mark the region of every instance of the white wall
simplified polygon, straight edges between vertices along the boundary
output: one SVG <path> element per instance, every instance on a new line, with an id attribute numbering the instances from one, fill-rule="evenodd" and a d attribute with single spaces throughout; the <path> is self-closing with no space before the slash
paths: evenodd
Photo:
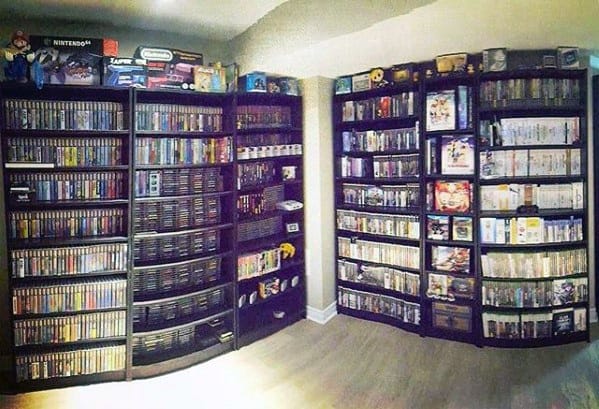
<path id="1" fill-rule="evenodd" d="M 599 48 L 599 0 L 489 0 L 387 1 L 375 0 L 356 3 L 365 5 L 370 8 L 351 7 L 351 2 L 343 0 L 327 0 L 324 7 L 305 0 L 292 0 L 276 8 L 273 12 L 232 42 L 233 55 L 244 71 L 259 69 L 303 77 L 319 76 L 332 77 L 357 72 L 376 66 L 384 66 L 405 62 L 428 60 L 439 54 L 454 52 L 478 52 L 485 48 L 502 47 L 517 49 L 532 49 L 551 48 L 561 45 L 575 45 L 592 51 Z M 390 7 L 399 3 L 404 7 Z M 369 8 L 378 9 L 374 13 Z"/>
<path id="2" fill-rule="evenodd" d="M 322 77 L 313 77 L 302 81 L 304 100 L 304 190 L 306 242 L 306 262 L 308 317 L 316 321 L 323 322 L 330 318 L 330 310 L 335 310 L 335 246 L 334 231 L 335 227 L 334 202 L 334 176 L 332 128 L 332 109 L 331 104 L 333 81 Z"/>

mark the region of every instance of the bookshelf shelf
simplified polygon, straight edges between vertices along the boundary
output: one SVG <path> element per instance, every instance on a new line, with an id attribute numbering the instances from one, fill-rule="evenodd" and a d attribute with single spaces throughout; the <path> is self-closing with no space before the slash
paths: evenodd
<path id="1" fill-rule="evenodd" d="M 15 348 L 18 354 L 24 354 L 40 352 L 47 350 L 57 351 L 58 344 L 62 350 L 68 350 L 74 347 L 93 347 L 102 344 L 126 343 L 126 336 L 120 336 L 118 337 L 101 337 L 90 339 L 83 339 L 75 341 L 48 342 L 35 344 L 21 345 L 16 345 Z"/>
<path id="2" fill-rule="evenodd" d="M 63 316 L 71 316 L 76 315 L 87 314 L 97 312 L 102 312 L 123 311 L 127 309 L 126 305 L 121 307 L 94 308 L 88 308 L 80 310 L 61 311 L 41 313 L 30 313 L 14 314 L 15 319 L 47 318 Z"/>
<path id="3" fill-rule="evenodd" d="M 8 248 L 12 250 L 17 249 L 22 249 L 48 247 L 57 247 L 77 245 L 88 245 L 108 243 L 125 243 L 129 240 L 125 237 L 120 236 L 118 237 L 87 237 L 68 239 L 18 239 L 9 241 Z"/>
<path id="4" fill-rule="evenodd" d="M 467 72 L 436 73 L 435 61 L 390 67 L 390 72 L 401 68 L 410 74 L 398 89 L 392 86 L 351 92 L 352 85 L 366 83 L 367 72 L 341 77 L 336 80 L 336 90 L 344 93 L 332 97 L 333 112 L 336 214 L 338 312 L 397 326 L 396 320 L 383 312 L 361 311 L 374 303 L 392 309 L 401 294 L 358 283 L 346 278 L 359 273 L 384 287 L 382 276 L 396 269 L 416 274 L 420 277 L 419 297 L 408 299 L 418 307 L 419 324 L 408 328 L 423 335 L 444 338 L 473 344 L 505 347 L 551 345 L 588 339 L 588 274 L 578 272 L 587 270 L 588 227 L 587 202 L 587 124 L 586 69 L 534 69 L 497 72 L 478 72 L 481 55 L 469 54 Z M 558 311 L 558 306 L 525 313 L 502 309 L 493 310 L 483 304 L 483 286 L 498 283 L 504 293 L 517 297 L 528 286 L 546 285 L 548 292 L 568 291 L 568 285 L 575 285 L 577 303 L 567 302 L 570 311 Z M 375 234 L 377 223 L 389 222 L 398 214 L 419 218 L 420 237 L 412 243 L 420 248 L 418 268 L 408 268 L 359 259 L 387 251 L 388 236 Z M 499 334 L 497 338 L 488 338 L 489 324 L 521 329 L 530 324 L 529 314 L 553 315 L 545 321 L 565 326 L 559 331 L 572 332 L 533 340 Z M 406 153 L 418 155 L 418 176 L 411 178 L 376 178 L 375 156 L 399 156 Z M 407 151 L 383 150 L 378 145 L 387 142 L 387 130 L 417 126 L 418 142 Z M 389 96 L 412 92 L 414 97 L 413 115 L 384 118 Z M 532 263 L 532 269 L 550 277 L 528 278 L 525 260 Z M 505 274 L 512 278 L 486 278 L 485 273 L 492 275 Z M 395 207 L 401 193 L 404 207 Z"/>

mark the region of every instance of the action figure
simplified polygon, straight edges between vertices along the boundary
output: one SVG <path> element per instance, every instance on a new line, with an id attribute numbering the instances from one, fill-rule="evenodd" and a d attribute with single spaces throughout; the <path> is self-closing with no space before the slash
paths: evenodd
<path id="1" fill-rule="evenodd" d="M 12 34 L 10 43 L 3 53 L 8 63 L 5 69 L 5 75 L 7 80 L 12 80 L 20 82 L 27 82 L 28 65 L 33 62 L 35 56 L 31 49 L 29 42 L 29 36 L 21 30 L 17 30 Z"/>

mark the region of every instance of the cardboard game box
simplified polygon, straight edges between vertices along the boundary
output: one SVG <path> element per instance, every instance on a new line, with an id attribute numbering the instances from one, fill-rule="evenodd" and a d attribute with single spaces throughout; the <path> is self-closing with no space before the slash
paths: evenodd
<path id="1" fill-rule="evenodd" d="M 177 89 L 192 90 L 195 88 L 194 81 L 194 66 L 198 66 L 203 65 L 203 55 L 200 53 L 191 52 L 168 48 L 156 47 L 138 46 L 133 57 L 147 60 L 147 88 L 158 88 Z"/>
<path id="2" fill-rule="evenodd" d="M 99 39 L 76 37 L 61 37 L 39 36 L 31 35 L 30 40 L 31 48 L 35 53 L 35 60 L 41 64 L 44 75 L 44 82 L 52 84 L 87 85 L 99 85 L 101 78 L 101 62 L 103 54 L 103 39 Z"/>
<path id="3" fill-rule="evenodd" d="M 145 88 L 147 83 L 147 65 L 146 60 L 130 58 L 104 57 L 102 64 L 103 69 L 102 78 L 102 85 L 118 87 L 127 87 L 132 86 L 134 87 Z"/>

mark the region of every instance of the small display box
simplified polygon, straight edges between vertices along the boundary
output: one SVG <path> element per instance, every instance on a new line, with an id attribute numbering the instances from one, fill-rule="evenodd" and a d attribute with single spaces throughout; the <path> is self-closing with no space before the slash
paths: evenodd
<path id="1" fill-rule="evenodd" d="M 103 62 L 103 66 L 102 85 L 120 87 L 127 87 L 131 86 L 145 88 L 147 84 L 147 65 L 146 60 L 142 59 L 108 57 L 104 57 Z"/>
<path id="2" fill-rule="evenodd" d="M 101 81 L 101 63 L 103 52 L 104 40 L 100 39 L 77 37 L 61 37 L 39 36 L 31 35 L 30 40 L 31 48 L 35 53 L 35 58 L 41 65 L 44 75 L 44 82 L 52 84 L 85 85 L 99 85 Z"/>
<path id="3" fill-rule="evenodd" d="M 239 87 L 240 91 L 245 92 L 266 92 L 267 88 L 266 89 L 267 80 L 265 72 L 255 72 L 251 72 L 239 78 Z"/>

